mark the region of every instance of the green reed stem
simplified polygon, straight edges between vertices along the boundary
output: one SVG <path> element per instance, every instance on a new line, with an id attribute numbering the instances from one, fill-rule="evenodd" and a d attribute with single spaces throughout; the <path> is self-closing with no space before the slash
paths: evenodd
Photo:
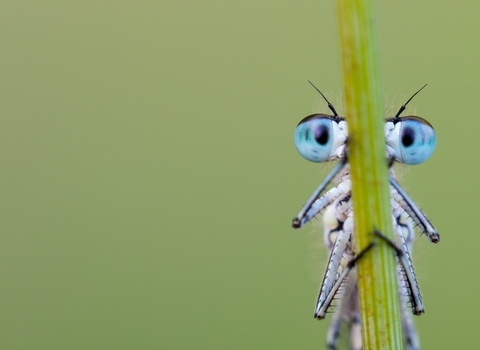
<path id="1" fill-rule="evenodd" d="M 352 186 L 352 197 L 354 209 L 356 252 L 360 251 L 374 239 L 372 235 L 374 228 L 378 228 L 388 237 L 393 237 L 387 162 L 385 145 L 382 96 L 377 35 L 373 0 L 337 0 L 337 11 L 343 73 L 343 83 L 345 94 L 345 108 L 349 129 L 348 147 Z M 363 349 L 403 349 L 397 275 L 395 257 L 391 249 L 381 241 L 357 265 Z"/>

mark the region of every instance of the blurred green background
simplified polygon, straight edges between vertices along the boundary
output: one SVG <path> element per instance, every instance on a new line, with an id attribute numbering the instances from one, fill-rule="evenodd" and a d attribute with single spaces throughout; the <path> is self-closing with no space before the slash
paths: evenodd
<path id="1" fill-rule="evenodd" d="M 295 152 L 292 133 L 299 120 L 313 112 L 329 110 L 305 80 L 310 79 L 341 109 L 341 79 L 333 1 L 162 1 L 92 1 L 72 2 L 47 0 L 4 2 L 0 14 L 0 119 L 1 230 L 0 241 L 0 349 L 323 349 L 328 321 L 313 320 L 314 303 L 327 257 L 318 223 L 297 231 L 291 229 L 291 220 L 331 166 L 309 163 Z M 440 231 L 442 241 L 436 246 L 420 236 L 415 244 L 414 261 L 427 313 L 415 319 L 424 349 L 476 348 L 478 314 L 480 310 L 477 252 L 478 234 L 473 219 L 477 216 L 479 140 L 478 94 L 480 81 L 478 37 L 480 2 L 378 1 L 381 59 L 386 111 L 396 108 L 427 82 L 429 86 L 411 102 L 410 110 L 432 122 L 438 134 L 437 151 L 426 164 L 400 168 L 400 181 Z"/>

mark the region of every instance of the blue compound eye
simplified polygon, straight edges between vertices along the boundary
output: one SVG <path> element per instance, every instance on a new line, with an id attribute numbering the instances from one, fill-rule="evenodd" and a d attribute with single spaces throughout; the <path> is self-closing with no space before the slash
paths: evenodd
<path id="1" fill-rule="evenodd" d="M 412 165 L 421 163 L 428 159 L 432 154 L 436 145 L 436 135 L 432 126 L 425 120 L 421 118 L 412 116 L 401 117 L 399 122 L 395 126 L 396 140 L 392 139 L 388 143 L 395 151 L 395 158 L 397 161 Z"/>
<path id="2" fill-rule="evenodd" d="M 338 158 L 337 151 L 338 147 L 345 144 L 346 136 L 340 129 L 337 121 L 331 116 L 320 114 L 315 114 L 307 117 L 302 120 L 295 129 L 294 138 L 295 145 L 299 153 L 306 159 L 313 162 L 322 162 Z"/>

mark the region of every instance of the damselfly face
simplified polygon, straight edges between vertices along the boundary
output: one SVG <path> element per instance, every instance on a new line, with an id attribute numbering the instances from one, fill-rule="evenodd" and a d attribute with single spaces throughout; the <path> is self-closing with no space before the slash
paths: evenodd
<path id="1" fill-rule="evenodd" d="M 338 163 L 317 188 L 292 222 L 293 228 L 300 228 L 323 211 L 324 219 L 324 242 L 330 254 L 317 301 L 314 316 L 322 320 L 330 310 L 334 312 L 327 338 L 327 347 L 335 349 L 341 324 L 345 320 L 351 329 L 351 345 L 353 349 L 362 349 L 356 275 L 354 264 L 361 254 L 356 254 L 353 235 L 354 215 L 349 167 L 347 159 L 348 147 L 348 128 L 345 119 L 338 115 L 334 107 L 317 88 L 327 102 L 334 115 L 314 114 L 305 118 L 297 125 L 294 135 L 295 146 L 300 154 L 306 159 L 313 162 L 325 162 L 339 159 Z M 410 304 L 413 314 L 419 315 L 424 312 L 422 299 L 410 256 L 414 237 L 414 223 L 434 243 L 439 242 L 440 236 L 427 218 L 396 181 L 391 168 L 389 175 L 390 186 L 392 221 L 394 232 L 394 240 L 391 244 L 397 254 L 398 264 L 399 293 L 402 301 L 402 323 L 406 345 L 409 350 L 419 350 L 419 342 L 410 316 L 405 305 Z M 408 103 L 421 89 L 402 106 L 394 117 L 386 119 L 384 128 L 386 141 L 386 160 L 391 166 L 395 161 L 411 165 L 422 163 L 432 155 L 436 144 L 436 136 L 433 127 L 425 120 L 416 116 L 399 117 Z M 328 185 L 337 175 L 339 184 L 322 194 Z"/>
<path id="2" fill-rule="evenodd" d="M 346 121 L 341 117 L 322 114 L 314 114 L 303 119 L 298 125 L 295 130 L 294 137 L 295 145 L 299 153 L 306 159 L 313 162 L 320 162 L 331 161 L 345 156 L 345 152 L 348 136 L 348 130 Z M 432 126 L 425 120 L 416 116 L 406 116 L 387 119 L 385 123 L 385 133 L 387 149 L 387 157 L 401 163 L 412 165 L 421 163 L 428 159 L 432 154 L 436 145 L 436 135 Z"/>

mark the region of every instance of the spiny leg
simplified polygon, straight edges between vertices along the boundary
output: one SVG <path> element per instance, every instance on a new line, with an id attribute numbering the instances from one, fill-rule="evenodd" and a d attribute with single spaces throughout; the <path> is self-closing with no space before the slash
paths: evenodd
<path id="1" fill-rule="evenodd" d="M 326 283 L 330 276 L 326 274 L 329 272 L 328 268 L 320 291 L 315 314 L 315 318 L 323 319 L 331 303 L 342 284 L 345 280 L 351 271 L 354 267 L 357 261 L 369 250 L 373 247 L 374 243 L 372 242 L 354 258 L 349 261 L 345 267 L 332 286 L 330 283 Z M 344 240 L 344 234 L 342 230 L 342 237 L 339 239 Z M 338 263 L 337 268 L 336 272 L 340 264 Z M 337 243 L 334 248 L 337 247 Z M 337 239 L 338 242 L 338 236 Z M 333 249 L 332 252 L 333 255 Z"/>
<path id="2" fill-rule="evenodd" d="M 343 158 L 327 176 L 310 197 L 297 215 L 293 220 L 292 225 L 294 228 L 298 228 L 304 225 L 307 221 L 312 218 L 306 220 L 305 216 L 307 212 L 318 199 L 321 193 L 346 164 L 347 160 L 346 158 Z"/>
<path id="3" fill-rule="evenodd" d="M 391 194 L 394 199 L 408 214 L 421 230 L 428 238 L 432 242 L 437 244 L 440 240 L 440 236 L 437 230 L 433 226 L 426 216 L 422 212 L 394 178 L 390 174 L 389 179 L 392 186 L 391 189 Z"/>
<path id="4" fill-rule="evenodd" d="M 351 209 L 351 200 L 349 194 L 337 200 L 334 206 L 329 207 L 324 216 L 324 220 L 337 222 L 338 227 L 333 230 L 325 230 L 324 235 L 325 244 L 330 250 L 330 255 L 323 281 L 320 290 L 315 311 L 315 317 L 320 319 L 324 318 L 330 304 L 351 268 L 344 265 L 353 259 L 355 253 L 352 246 L 353 224 L 353 212 Z"/>
<path id="5" fill-rule="evenodd" d="M 345 277 L 343 273 L 339 276 L 339 269 L 342 259 L 347 248 L 348 242 L 350 239 L 351 233 L 347 233 L 343 230 L 339 231 L 334 245 L 331 251 L 329 259 L 317 300 L 317 303 L 314 316 L 316 318 L 323 319 L 330 304 L 341 283 Z"/>
<path id="6" fill-rule="evenodd" d="M 405 276 L 404 280 L 407 293 L 410 297 L 410 301 L 412 305 L 412 312 L 416 315 L 423 314 L 424 310 L 421 296 L 413 266 L 405 239 L 398 229 L 398 225 L 395 225 L 394 234 L 396 244 L 393 242 L 381 232 L 376 229 L 374 230 L 374 234 L 383 240 L 395 250 L 398 260 Z M 397 247 L 398 244 L 401 248 Z"/>
<path id="7" fill-rule="evenodd" d="M 416 332 L 411 314 L 408 309 L 407 305 L 410 300 L 409 290 L 405 287 L 404 283 L 405 276 L 403 270 L 399 272 L 399 286 L 401 302 L 401 312 L 403 333 L 407 350 L 420 350 L 420 344 L 418 336 Z M 396 218 L 398 225 L 397 230 L 401 231 L 401 234 L 404 239 L 410 254 L 412 251 L 412 245 L 415 234 L 407 213 L 404 212 Z M 400 265 L 398 270 L 401 270 Z"/>
<path id="8" fill-rule="evenodd" d="M 323 210 L 329 206 L 335 201 L 343 196 L 347 195 L 351 190 L 351 183 L 349 179 L 347 179 L 323 194 L 321 197 L 310 203 L 308 207 L 304 207 L 297 216 L 294 218 L 292 226 L 295 228 L 300 228 L 308 222 Z"/>
<path id="9" fill-rule="evenodd" d="M 349 261 L 342 274 L 339 278 L 331 294 L 334 295 L 338 289 L 342 284 L 347 284 L 334 314 L 327 333 L 327 348 L 334 350 L 336 349 L 339 338 L 340 329 L 344 320 L 350 329 L 350 339 L 351 349 L 358 350 L 362 349 L 361 329 L 358 296 L 357 278 L 356 271 L 354 268 L 357 261 L 374 246 L 374 242 L 372 242 L 354 258 Z"/>

